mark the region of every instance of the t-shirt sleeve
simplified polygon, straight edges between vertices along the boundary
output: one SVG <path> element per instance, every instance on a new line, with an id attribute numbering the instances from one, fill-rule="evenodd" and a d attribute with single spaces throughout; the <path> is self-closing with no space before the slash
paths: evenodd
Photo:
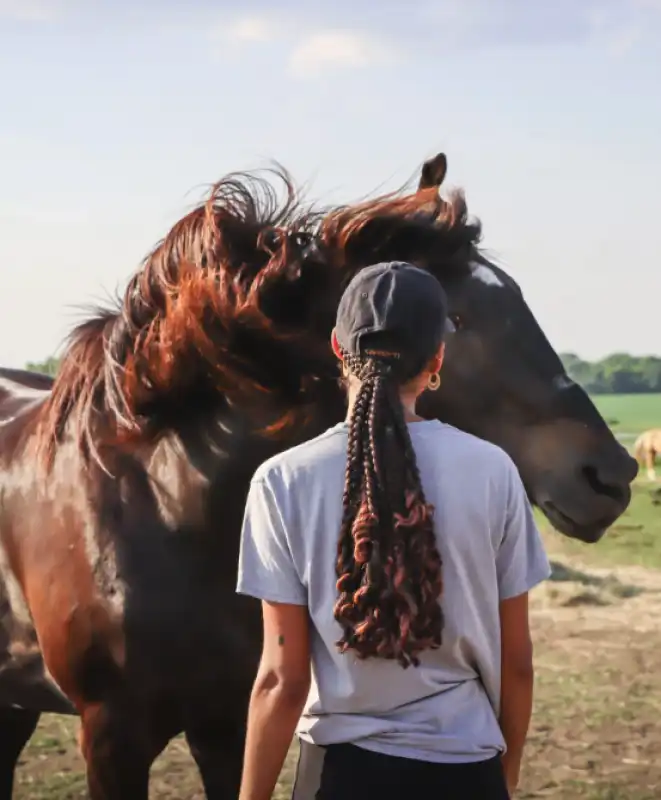
<path id="1" fill-rule="evenodd" d="M 307 590 L 300 580 L 292 554 L 288 532 L 272 489 L 264 479 L 253 479 L 249 490 L 242 527 L 238 571 L 237 592 L 267 601 L 307 606 Z"/>
<path id="2" fill-rule="evenodd" d="M 500 601 L 526 593 L 543 580 L 550 578 L 551 568 L 542 541 L 540 533 L 534 519 L 532 508 L 517 470 L 512 463 L 509 484 L 508 503 L 504 534 L 496 558 L 496 564 Z"/>

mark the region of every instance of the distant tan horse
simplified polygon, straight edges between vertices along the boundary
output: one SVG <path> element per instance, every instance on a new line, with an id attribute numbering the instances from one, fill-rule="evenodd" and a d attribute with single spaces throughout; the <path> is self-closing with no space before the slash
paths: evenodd
<path id="1" fill-rule="evenodd" d="M 638 462 L 646 467 L 647 473 L 649 480 L 656 480 L 655 461 L 657 454 L 661 455 L 661 428 L 657 428 L 648 430 L 641 434 L 634 443 L 634 455 Z"/>

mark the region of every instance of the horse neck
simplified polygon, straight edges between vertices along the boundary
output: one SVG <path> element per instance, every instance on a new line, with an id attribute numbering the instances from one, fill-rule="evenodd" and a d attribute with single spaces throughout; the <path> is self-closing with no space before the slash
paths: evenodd
<path id="1" fill-rule="evenodd" d="M 210 551 L 221 550 L 224 558 L 239 543 L 235 534 L 241 523 L 249 483 L 258 466 L 271 456 L 319 434 L 342 418 L 342 408 L 330 403 L 318 406 L 305 422 L 283 430 L 276 436 L 263 435 L 254 419 L 247 417 L 244 411 L 225 404 L 222 408 L 191 417 L 187 421 L 163 434 L 156 443 L 141 452 L 140 459 L 148 476 L 152 494 L 161 520 L 170 530 L 194 529 L 207 538 Z"/>
<path id="2" fill-rule="evenodd" d="M 186 420 L 171 428 L 162 438 L 161 448 L 170 453 L 170 458 L 187 460 L 206 478 L 211 486 L 220 486 L 227 481 L 228 474 L 252 475 L 259 464 L 273 455 L 316 436 L 342 419 L 345 412 L 345 401 L 336 381 L 327 381 L 320 394 L 324 399 L 309 409 L 305 415 L 293 417 L 291 423 L 273 432 L 268 431 L 271 415 L 262 416 L 260 411 L 233 404 L 225 398 L 219 398 L 218 408 L 208 410 L 197 415 L 194 411 Z"/>

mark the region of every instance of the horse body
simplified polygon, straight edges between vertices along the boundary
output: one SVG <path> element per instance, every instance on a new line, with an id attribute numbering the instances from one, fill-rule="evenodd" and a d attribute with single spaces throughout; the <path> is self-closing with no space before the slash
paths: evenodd
<path id="1" fill-rule="evenodd" d="M 657 455 L 661 454 L 661 429 L 651 429 L 642 433 L 636 440 L 634 444 L 634 455 L 640 465 L 645 467 L 648 479 L 652 481 L 656 480 L 655 462 Z"/>
<path id="2" fill-rule="evenodd" d="M 92 796 L 132 797 L 146 791 L 150 764 L 173 736 L 184 730 L 197 762 L 209 797 L 235 797 L 239 778 L 247 697 L 257 665 L 261 625 L 258 605 L 234 592 L 239 530 L 247 485 L 257 466 L 280 446 L 251 433 L 239 412 L 217 409 L 133 452 L 111 453 L 102 466 L 87 461 L 71 439 L 60 446 L 47 476 L 35 470 L 28 480 L 16 474 L 32 467 L 30 439 L 26 437 L 1 475 L 0 545 L 6 566 L 0 582 L 0 600 L 9 605 L 2 619 L 3 651 L 0 655 L 0 704 L 12 704 L 11 722 L 22 748 L 41 712 L 71 713 L 83 716 L 82 748 L 88 762 Z M 34 412 L 45 396 L 18 384 L 0 403 L 0 416 L 9 408 L 20 425 L 20 408 Z M 320 431 L 303 427 L 287 440 L 287 447 Z M 103 752 L 108 738 L 115 739 L 115 752 Z M 33 526 L 35 518 L 48 523 L 48 529 Z M 36 379 L 26 372 L 25 383 Z"/>
<path id="3" fill-rule="evenodd" d="M 582 391 L 568 380 L 512 279 L 477 252 L 475 230 L 464 219 L 459 206 L 434 200 L 446 166 L 443 158 L 424 170 L 419 195 L 337 210 L 314 222 L 313 248 L 290 198 L 282 212 L 259 208 L 253 191 L 229 179 L 206 205 L 176 225 L 129 286 L 118 311 L 99 314 L 76 331 L 55 383 L 26 373 L 0 376 L 0 548 L 2 554 L 0 695 L 0 798 L 10 798 L 14 762 L 42 711 L 67 711 L 82 716 L 82 745 L 92 800 L 147 798 L 149 766 L 171 737 L 184 730 L 210 799 L 225 800 L 237 796 L 248 698 L 261 648 L 259 603 L 235 594 L 239 531 L 249 479 L 264 458 L 317 434 L 343 417 L 344 403 L 328 341 L 344 280 L 367 263 L 388 259 L 409 260 L 435 272 L 447 290 L 458 332 L 448 346 L 442 390 L 424 398 L 421 411 L 500 444 L 515 458 L 530 494 L 561 532 L 594 542 L 628 505 L 635 466 Z M 31 649 L 35 681 L 16 659 L 22 641 Z"/>
<path id="4" fill-rule="evenodd" d="M 0 705 L 17 705 L 42 707 L 46 710 L 64 713 L 71 710 L 71 704 L 54 683 L 44 667 L 39 645 L 28 603 L 17 578 L 19 566 L 18 559 L 21 548 L 17 546 L 12 522 L 21 512 L 22 490 L 12 491 L 12 486 L 23 486 L 15 471 L 21 470 L 20 464 L 6 461 L 3 465 L 0 493 L 1 500 L 0 513 Z M 39 375 L 13 370 L 0 370 L 0 452 L 11 452 L 10 444 L 16 445 L 15 440 L 22 428 L 24 419 L 34 412 L 47 394 L 50 381 Z"/>
<path id="5" fill-rule="evenodd" d="M 9 454 L 15 452 L 25 422 L 43 401 L 52 385 L 52 378 L 18 370 L 0 369 L 0 462 L 2 466 L 0 485 L 0 733 L 0 798 L 11 799 L 15 764 L 24 745 L 35 729 L 41 712 L 71 713 L 75 711 L 71 702 L 61 691 L 46 668 L 42 656 L 36 631 L 28 603 L 18 579 L 16 557 L 21 548 L 13 547 L 14 535 L 9 529 L 13 518 L 9 512 L 12 502 L 20 502 L 20 490 L 12 492 L 12 480 L 16 467 L 11 461 Z"/>

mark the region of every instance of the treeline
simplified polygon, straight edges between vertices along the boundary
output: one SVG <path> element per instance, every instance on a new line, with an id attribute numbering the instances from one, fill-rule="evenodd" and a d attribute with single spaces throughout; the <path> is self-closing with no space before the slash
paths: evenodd
<path id="1" fill-rule="evenodd" d="M 589 394 L 632 394 L 661 392 L 661 358 L 654 356 L 635 357 L 625 353 L 617 353 L 595 362 L 584 361 L 573 353 L 561 354 L 561 358 L 569 376 L 584 387 Z"/>
<path id="2" fill-rule="evenodd" d="M 26 369 L 33 372 L 43 373 L 51 376 L 55 376 L 59 368 L 60 363 L 60 359 L 55 357 L 51 357 L 43 362 L 28 362 L 26 365 Z"/>
<path id="3" fill-rule="evenodd" d="M 661 392 L 661 358 L 653 356 L 635 357 L 625 353 L 617 353 L 595 362 L 584 361 L 573 353 L 561 354 L 561 358 L 570 377 L 581 385 L 591 394 L 649 393 Z M 28 363 L 27 369 L 52 375 L 56 374 L 60 362 L 59 358 L 51 357 L 44 362 Z"/>

